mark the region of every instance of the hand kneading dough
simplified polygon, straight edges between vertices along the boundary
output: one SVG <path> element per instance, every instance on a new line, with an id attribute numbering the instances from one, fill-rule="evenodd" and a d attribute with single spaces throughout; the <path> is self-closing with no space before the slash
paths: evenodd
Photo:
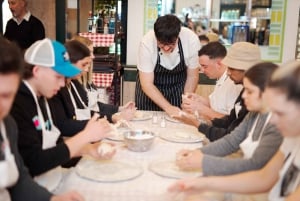
<path id="1" fill-rule="evenodd" d="M 113 152 L 115 149 L 112 145 L 105 143 L 101 143 L 103 144 L 99 145 L 98 149 L 98 153 L 102 155 L 106 155 L 105 154 Z"/>

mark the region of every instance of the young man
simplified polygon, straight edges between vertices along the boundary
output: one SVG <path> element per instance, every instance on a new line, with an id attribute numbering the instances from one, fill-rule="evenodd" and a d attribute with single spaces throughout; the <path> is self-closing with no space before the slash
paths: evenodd
<path id="1" fill-rule="evenodd" d="M 22 56 L 18 48 L 10 42 L 0 36 L 0 116 L 0 176 L 0 201 L 22 201 L 26 200 L 35 201 L 45 200 L 58 201 L 70 201 L 75 200 L 82 201 L 83 199 L 79 194 L 72 192 L 58 196 L 53 195 L 45 189 L 35 183 L 30 176 L 18 152 L 17 143 L 18 134 L 16 124 L 12 117 L 8 115 L 10 110 L 18 88 L 23 68 Z"/>
<path id="2" fill-rule="evenodd" d="M 135 95 L 135 100 L 137 108 L 141 110 L 163 110 L 169 115 L 177 115 L 180 111 L 181 99 L 181 95 L 188 92 L 195 92 L 198 83 L 199 75 L 199 65 L 197 53 L 200 48 L 200 42 L 196 34 L 191 30 L 182 26 L 181 22 L 175 15 L 166 15 L 158 18 L 154 25 L 154 31 L 149 31 L 143 38 L 140 44 L 137 67 L 138 68 L 138 72 Z"/>
<path id="3" fill-rule="evenodd" d="M 202 121 L 198 119 L 198 118 L 191 114 L 178 115 L 176 118 L 186 123 L 193 125 L 197 127 L 199 131 L 206 135 L 207 138 L 212 141 L 216 140 L 224 136 L 232 131 L 236 127 L 240 124 L 248 112 L 243 101 L 242 97 L 243 90 L 242 90 L 235 102 L 234 108 L 230 112 L 230 114 L 225 116 L 221 118 L 216 118 L 211 121 L 211 124 Z M 221 61 L 223 65 L 227 66 L 227 73 L 231 80 L 236 84 L 242 84 L 245 72 L 252 66 L 257 63 L 261 62 L 260 50 L 258 46 L 247 42 L 237 42 L 231 46 L 227 53 L 226 57 Z"/>
<path id="4" fill-rule="evenodd" d="M 73 77 L 82 71 L 70 63 L 69 56 L 64 46 L 60 43 L 46 38 L 36 42 L 26 50 L 25 55 L 26 62 L 32 65 L 26 65 L 24 76 L 12 108 L 11 113 L 18 123 L 19 137 L 18 143 L 20 152 L 26 165 L 29 169 L 30 173 L 41 185 L 45 186 L 50 190 L 54 190 L 59 183 L 62 177 L 61 165 L 69 163 L 71 159 L 78 158 L 84 154 L 88 154 L 94 157 L 102 158 L 110 157 L 114 154 L 108 156 L 100 154 L 96 151 L 100 143 L 90 143 L 99 141 L 107 136 L 111 129 L 110 125 L 106 119 L 102 119 L 98 120 L 99 115 L 94 115 L 82 131 L 64 141 L 59 131 L 53 121 L 47 99 L 55 95 L 61 87 L 65 86 L 65 77 Z"/>
<path id="5" fill-rule="evenodd" d="M 235 101 L 239 95 L 242 89 L 242 84 L 236 84 L 231 80 L 227 74 L 227 66 L 223 65 L 222 61 L 226 55 L 227 52 L 225 47 L 221 43 L 217 42 L 211 42 L 206 45 L 200 49 L 198 53 L 200 66 L 202 71 L 205 75 L 211 79 L 217 79 L 215 87 L 213 91 L 208 98 L 203 97 L 193 93 L 188 95 L 187 98 L 183 98 L 182 109 L 190 113 L 198 112 L 198 115 L 203 116 L 211 120 L 215 118 L 220 118 L 226 115 L 230 114 L 231 110 L 234 106 Z"/>

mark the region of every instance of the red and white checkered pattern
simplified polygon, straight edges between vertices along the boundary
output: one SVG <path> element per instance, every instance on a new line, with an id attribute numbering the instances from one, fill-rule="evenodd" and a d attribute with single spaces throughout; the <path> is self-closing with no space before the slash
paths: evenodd
<path id="1" fill-rule="evenodd" d="M 112 84 L 114 73 L 93 73 L 92 77 L 93 81 L 94 84 L 98 87 L 104 88 L 106 87 L 110 87 Z"/>
<path id="2" fill-rule="evenodd" d="M 86 32 L 84 33 L 79 33 L 79 35 L 90 39 L 93 43 L 93 46 L 96 47 L 107 47 L 111 46 L 114 42 L 114 34 L 107 34 L 91 33 Z"/>

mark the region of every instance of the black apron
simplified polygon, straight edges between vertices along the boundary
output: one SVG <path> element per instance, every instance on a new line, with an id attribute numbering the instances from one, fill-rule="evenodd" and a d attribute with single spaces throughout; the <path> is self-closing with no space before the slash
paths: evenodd
<path id="1" fill-rule="evenodd" d="M 158 48 L 157 62 L 154 71 L 154 84 L 166 99 L 174 106 L 180 107 L 182 99 L 181 97 L 183 93 L 187 77 L 187 68 L 185 64 L 183 51 L 180 39 L 178 39 L 178 46 L 180 58 L 180 62 L 173 70 L 169 70 L 160 65 L 159 49 Z M 158 106 L 143 92 L 140 81 L 139 77 L 139 73 L 137 73 L 136 85 L 135 92 L 135 100 L 136 106 L 138 110 L 161 111 L 163 110 Z"/>

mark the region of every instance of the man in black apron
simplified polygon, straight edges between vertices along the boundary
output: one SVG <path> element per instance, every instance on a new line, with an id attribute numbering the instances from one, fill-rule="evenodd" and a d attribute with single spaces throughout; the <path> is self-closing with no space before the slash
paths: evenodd
<path id="1" fill-rule="evenodd" d="M 158 18 L 154 25 L 154 32 L 151 31 L 145 35 L 141 43 L 139 52 L 138 69 L 135 96 L 136 107 L 140 110 L 147 110 L 156 111 L 161 110 L 165 111 L 170 115 L 176 114 L 180 111 L 181 99 L 181 95 L 187 92 L 194 92 L 197 86 L 199 77 L 198 72 L 198 68 L 199 66 L 197 53 L 200 48 L 200 42 L 196 34 L 187 28 L 182 27 L 181 21 L 175 15 L 167 15 Z"/>

